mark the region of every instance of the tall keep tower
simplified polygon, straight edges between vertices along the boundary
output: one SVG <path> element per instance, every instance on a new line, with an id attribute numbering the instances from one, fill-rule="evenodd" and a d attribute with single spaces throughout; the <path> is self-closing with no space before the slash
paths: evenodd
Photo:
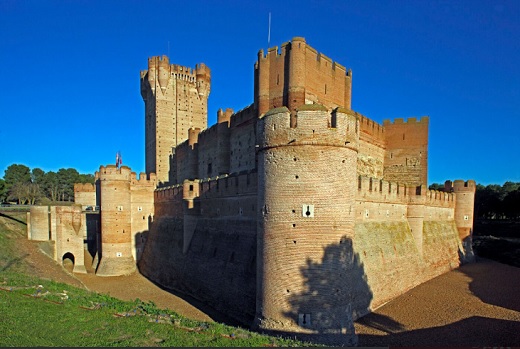
<path id="1" fill-rule="evenodd" d="M 193 127 L 203 130 L 207 128 L 207 101 L 210 91 L 210 70 L 205 64 L 198 64 L 194 69 L 174 64 L 170 64 L 167 56 L 156 56 L 148 59 L 148 70 L 141 71 L 141 94 L 145 103 L 145 152 L 146 174 L 156 173 L 158 182 L 167 183 L 169 179 L 169 159 L 172 154 L 174 147 L 188 139 L 188 130 Z"/>

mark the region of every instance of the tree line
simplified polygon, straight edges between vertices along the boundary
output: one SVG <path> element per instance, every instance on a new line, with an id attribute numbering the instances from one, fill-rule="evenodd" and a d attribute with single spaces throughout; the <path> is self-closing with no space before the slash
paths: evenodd
<path id="1" fill-rule="evenodd" d="M 520 182 L 516 182 L 506 181 L 503 185 L 493 184 L 485 186 L 477 183 L 475 197 L 475 217 L 478 219 L 497 219 L 520 220 Z M 434 183 L 428 188 L 438 190 L 442 190 L 444 185 Z"/>
<path id="2" fill-rule="evenodd" d="M 31 169 L 25 165 L 17 164 L 12 164 L 5 171 L 4 177 L 0 181 L 0 202 L 15 201 L 19 204 L 45 204 L 49 202 L 64 201 L 74 201 L 74 183 L 94 183 L 94 176 L 90 174 L 81 174 L 74 168 L 62 168 L 55 172 L 51 171 L 46 172 L 39 168 Z M 477 183 L 475 199 L 475 218 L 480 219 L 505 219 L 520 220 L 520 182 L 513 182 L 507 181 L 503 185 L 493 184 L 485 186 Z M 440 190 L 444 189 L 444 184 L 433 183 L 428 187 L 431 189 Z"/>
<path id="3" fill-rule="evenodd" d="M 38 204 L 45 204 L 50 202 L 63 201 L 74 201 L 74 183 L 94 183 L 94 176 L 90 174 L 80 174 L 76 169 L 70 168 L 62 168 L 55 172 L 52 171 L 46 172 L 39 168 L 30 169 L 29 167 L 21 164 L 11 164 L 5 171 L 3 179 L 0 179 L 0 202 L 11 201 L 15 201 L 19 204 L 27 204 L 31 205 Z"/>

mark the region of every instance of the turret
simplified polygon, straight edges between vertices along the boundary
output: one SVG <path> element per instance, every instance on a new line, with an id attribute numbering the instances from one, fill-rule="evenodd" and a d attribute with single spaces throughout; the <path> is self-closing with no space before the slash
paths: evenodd
<path id="1" fill-rule="evenodd" d="M 101 203 L 101 247 L 99 256 L 100 260 L 96 272 L 98 276 L 115 276 L 129 274 L 136 270 L 135 262 L 132 251 L 131 212 L 131 193 L 130 189 L 131 177 L 131 170 L 126 165 L 118 168 L 114 165 L 109 165 L 105 167 L 101 166 L 98 174 L 99 178 Z"/>
<path id="2" fill-rule="evenodd" d="M 233 115 L 234 112 L 233 109 L 229 108 L 228 107 L 225 111 L 225 112 L 221 109 L 218 110 L 217 115 L 217 123 L 221 123 L 228 122 L 229 124 L 232 115 Z"/>
<path id="3" fill-rule="evenodd" d="M 425 201 L 426 197 L 425 194 L 427 190 L 426 185 L 421 185 L 423 186 L 405 188 L 407 194 L 409 198 L 409 202 L 407 206 L 407 220 L 418 251 L 421 256 L 423 253 L 423 231 L 424 227 L 425 205 Z"/>
<path id="4" fill-rule="evenodd" d="M 269 78 L 270 62 L 268 57 L 264 57 L 264 51 L 260 50 L 258 53 L 258 59 L 255 65 L 255 73 L 257 90 L 255 96 L 255 103 L 259 116 L 268 111 L 270 103 L 269 98 Z"/>
<path id="5" fill-rule="evenodd" d="M 158 61 L 158 77 L 159 85 L 164 96 L 167 87 L 168 87 L 170 77 L 171 77 L 169 60 L 167 56 L 162 56 Z"/>
<path id="6" fill-rule="evenodd" d="M 201 97 L 203 96 L 207 98 L 208 97 L 210 93 L 211 79 L 211 72 L 209 68 L 205 64 L 201 63 L 196 65 L 195 73 L 196 71 L 197 89 L 198 93 Z"/>
<path id="7" fill-rule="evenodd" d="M 475 200 L 476 184 L 474 180 L 462 181 L 464 180 L 456 180 L 452 183 L 451 181 L 445 181 L 445 191 L 452 192 L 456 195 L 455 200 L 455 219 L 460 239 L 464 248 L 462 262 L 469 262 L 474 260 L 474 254 L 472 248 L 472 238 L 474 219 L 474 206 Z"/>
<path id="8" fill-rule="evenodd" d="M 347 72 L 345 80 L 345 105 L 344 107 L 349 110 L 351 109 L 352 86 L 352 71 L 350 68 Z"/>
<path id="9" fill-rule="evenodd" d="M 294 37 L 290 45 L 289 58 L 289 86 L 287 102 L 288 109 L 290 110 L 292 117 L 291 126 L 295 125 L 296 108 L 304 104 L 305 104 L 305 88 L 306 64 L 305 60 L 306 44 L 305 39 L 300 37 Z"/>
<path id="10" fill-rule="evenodd" d="M 147 76 L 148 84 L 153 94 L 155 94 L 156 84 L 156 74 L 157 76 L 156 67 L 156 61 L 157 61 L 159 57 L 152 57 L 148 59 L 148 72 Z"/>
<path id="11" fill-rule="evenodd" d="M 340 112 L 335 115 L 335 127 L 330 126 L 331 116 L 324 106 L 304 105 L 297 111 L 298 122 L 295 128 L 290 128 L 291 112 L 285 107 L 273 109 L 257 122 L 258 148 L 258 206 L 260 210 L 257 220 L 257 304 L 255 326 L 264 329 L 320 334 L 327 338 L 326 333 L 343 338 L 343 343 L 352 345 L 357 340 L 353 330 L 352 307 L 353 291 L 360 280 L 348 275 L 354 264 L 352 241 L 354 236 L 356 183 L 357 147 L 347 140 L 347 124 L 356 124 L 356 116 Z"/>

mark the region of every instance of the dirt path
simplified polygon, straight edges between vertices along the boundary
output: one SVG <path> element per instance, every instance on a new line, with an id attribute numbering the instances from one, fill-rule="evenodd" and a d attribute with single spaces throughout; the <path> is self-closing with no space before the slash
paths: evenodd
<path id="1" fill-rule="evenodd" d="M 211 310 L 202 311 L 201 308 L 207 308 L 193 300 L 186 297 L 184 299 L 179 296 L 165 290 L 156 285 L 137 272 L 130 275 L 115 277 L 99 277 L 92 274 L 76 274 L 76 277 L 89 289 L 101 293 L 105 293 L 117 298 L 124 300 L 134 300 L 138 298 L 144 301 L 152 301 L 160 308 L 165 308 L 170 309 L 186 317 L 197 320 L 204 321 L 218 321 L 218 315 L 210 316 Z"/>

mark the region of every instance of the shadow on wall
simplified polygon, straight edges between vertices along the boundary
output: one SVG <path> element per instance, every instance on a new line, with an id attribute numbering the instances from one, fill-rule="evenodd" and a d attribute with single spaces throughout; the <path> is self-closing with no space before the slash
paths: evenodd
<path id="1" fill-rule="evenodd" d="M 352 239 L 343 236 L 340 243 L 328 245 L 324 250 L 324 255 L 321 262 L 314 262 L 308 258 L 305 267 L 301 267 L 301 274 L 304 280 L 305 290 L 290 297 L 291 311 L 284 314 L 288 317 L 297 321 L 300 327 L 310 329 L 314 334 L 291 333 L 277 331 L 273 334 L 294 337 L 306 341 L 322 344 L 351 346 L 357 344 L 357 337 L 354 332 L 354 320 L 368 313 L 373 294 L 368 284 L 363 264 L 360 260 L 359 255 L 353 251 Z M 372 318 L 366 325 L 381 329 L 393 330 L 402 328 L 400 324 L 385 316 L 380 315 Z"/>
<path id="2" fill-rule="evenodd" d="M 145 231 L 139 232 L 135 234 L 135 247 L 134 245 L 136 252 L 136 265 L 138 269 L 138 264 L 140 260 L 149 235 L 149 231 L 147 230 Z"/>
<path id="3" fill-rule="evenodd" d="M 99 252 L 98 247 L 99 249 L 100 239 L 99 235 L 100 229 L 100 214 L 86 214 L 86 234 L 87 234 L 86 238 L 87 250 L 92 258 Z"/>

